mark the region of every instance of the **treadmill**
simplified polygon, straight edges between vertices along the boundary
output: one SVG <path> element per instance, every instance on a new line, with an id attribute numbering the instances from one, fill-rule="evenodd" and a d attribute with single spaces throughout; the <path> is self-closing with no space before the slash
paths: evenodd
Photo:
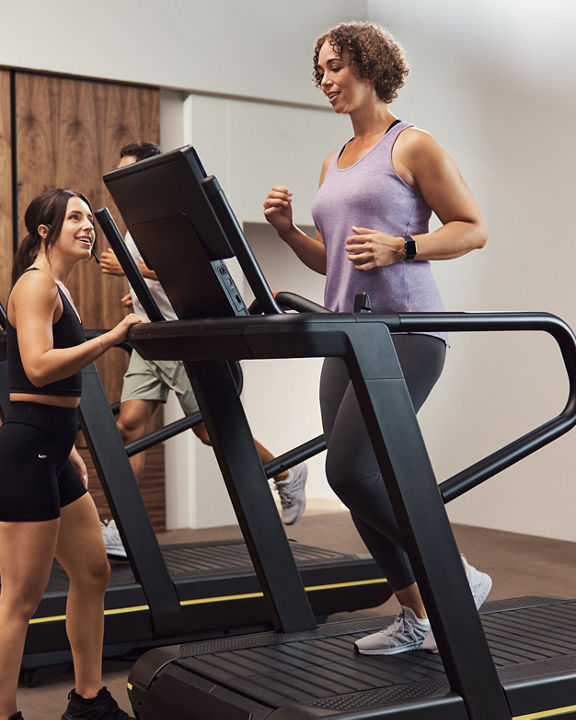
<path id="1" fill-rule="evenodd" d="M 123 655 L 170 642 L 187 641 L 273 627 L 246 545 L 241 539 L 159 546 L 127 456 L 151 444 L 144 438 L 124 447 L 95 364 L 83 370 L 83 393 L 80 405 L 80 423 L 101 483 L 127 552 L 129 562 L 111 562 L 112 573 L 105 600 L 104 655 L 108 657 Z M 333 613 L 378 606 L 390 597 L 391 591 L 379 568 L 369 556 L 357 556 L 293 542 L 292 547 L 315 614 L 322 619 Z M 65 630 L 65 606 L 69 579 L 56 561 L 44 597 L 29 626 L 22 666 L 22 680 L 29 685 L 37 685 L 57 674 L 59 665 L 69 664 L 71 656 Z M 270 476 L 322 450 L 324 440 L 320 437 L 273 460 L 268 469 Z M 9 400 L 5 356 L 5 337 L 0 335 L 0 416 L 4 419 Z M 153 298 L 143 296 L 144 307 L 158 319 L 159 309 L 152 309 Z M 176 420 L 176 429 L 185 428 L 203 418 Z M 241 386 L 241 372 L 233 365 L 231 369 L 237 387 Z M 0 326 L 6 328 L 6 312 L 0 304 Z M 165 439 L 166 433 L 155 431 L 151 440 Z M 100 221 L 104 224 L 106 213 L 99 212 Z M 99 332 L 87 330 L 87 336 Z"/>
<path id="2" fill-rule="evenodd" d="M 219 251 L 229 254 L 244 240 L 216 179 L 206 176 L 194 150 L 189 146 L 108 174 L 104 179 L 138 245 L 155 268 L 171 300 L 178 300 L 183 264 L 188 274 L 186 292 L 193 292 L 199 275 L 219 293 L 211 312 L 189 320 L 141 325 L 131 329 L 130 340 L 145 358 L 184 359 L 190 369 L 203 416 L 253 562 L 275 622 L 274 631 L 155 649 L 145 654 L 133 667 L 128 684 L 135 715 L 141 720 L 171 717 L 177 720 L 303 720 L 307 718 L 433 720 L 525 720 L 576 717 L 576 601 L 531 597 L 487 603 L 480 614 L 476 610 L 443 505 L 562 435 L 576 424 L 576 339 L 567 324 L 553 315 L 534 313 L 494 313 L 338 314 L 315 312 L 280 313 L 268 310 L 257 317 L 238 312 L 242 295 L 217 261 Z M 317 625 L 278 517 L 266 509 L 265 478 L 226 360 L 263 359 L 338 356 L 346 361 L 379 463 L 393 472 L 384 475 L 439 648 L 439 657 L 419 651 L 392 657 L 354 656 L 353 640 L 388 624 L 384 617 Z M 440 331 L 536 331 L 549 333 L 558 343 L 569 379 L 569 399 L 561 414 L 438 486 L 392 344 L 391 332 Z M 167 238 L 166 227 L 171 229 L 173 242 L 160 244 L 155 238 Z M 241 248 L 245 262 L 250 248 Z M 257 298 L 262 288 L 252 287 Z"/>

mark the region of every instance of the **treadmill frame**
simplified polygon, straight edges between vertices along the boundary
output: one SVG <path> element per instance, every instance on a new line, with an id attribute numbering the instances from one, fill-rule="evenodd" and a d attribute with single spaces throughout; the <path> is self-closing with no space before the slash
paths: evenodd
<path id="1" fill-rule="evenodd" d="M 280 315 L 249 318 L 216 319 L 143 325 L 130 330 L 130 340 L 144 357 L 152 359 L 185 359 L 194 379 L 194 389 L 214 444 L 214 449 L 263 588 L 278 617 L 283 633 L 313 629 L 302 590 L 282 556 L 285 536 L 270 526 L 262 533 L 261 518 L 269 513 L 254 513 L 259 483 L 247 480 L 263 472 L 255 448 L 242 440 L 249 431 L 247 420 L 233 388 L 226 360 L 255 358 L 340 357 L 346 362 L 380 466 L 390 471 L 387 487 L 405 537 L 405 542 L 443 660 L 451 689 L 463 698 L 471 720 L 508 720 L 511 716 L 481 626 L 428 455 L 392 343 L 390 329 L 429 323 L 438 328 L 459 324 L 461 329 L 527 329 L 528 322 L 552 333 L 560 343 L 566 364 L 575 369 L 576 347 L 573 334 L 565 324 L 552 316 L 521 314 L 500 315 L 426 314 L 418 317 L 362 315 Z M 573 382 L 567 407 L 551 433 L 563 433 L 576 423 Z M 282 598 L 292 598 L 287 614 L 282 606 Z M 300 606 L 296 619 L 292 609 Z M 277 577 L 280 564 L 284 571 Z"/>

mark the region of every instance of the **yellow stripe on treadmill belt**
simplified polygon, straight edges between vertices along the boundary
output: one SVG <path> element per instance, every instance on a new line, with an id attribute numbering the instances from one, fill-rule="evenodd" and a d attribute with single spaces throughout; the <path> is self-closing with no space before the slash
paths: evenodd
<path id="1" fill-rule="evenodd" d="M 313 586 L 306 586 L 304 590 L 311 592 L 320 590 L 335 589 L 341 588 L 363 586 L 386 583 L 388 582 L 386 578 L 376 578 L 374 579 L 362 580 L 347 582 Z"/>
<path id="2" fill-rule="evenodd" d="M 263 592 L 257 592 L 253 593 L 248 593 L 232 595 L 211 597 L 180 601 L 180 606 L 185 606 L 251 599 L 263 597 Z M 376 578 L 374 579 L 363 580 L 304 587 L 307 592 L 327 590 L 387 583 L 387 578 Z M 104 611 L 105 616 L 110 615 L 125 614 L 150 610 L 148 605 L 134 606 L 109 609 Z M 62 621 L 66 620 L 64 615 L 35 618 L 30 621 L 30 624 L 37 624 L 51 622 Z"/>
<path id="3" fill-rule="evenodd" d="M 513 717 L 513 720 L 544 720 L 548 718 L 559 716 L 565 714 L 576 711 L 576 705 L 571 706 L 567 706 L 562 708 L 551 709 L 547 711 Z"/>
<path id="4" fill-rule="evenodd" d="M 180 606 L 186 606 L 213 603 L 256 598 L 263 597 L 263 592 L 256 592 L 254 593 L 250 593 L 225 596 L 218 596 L 206 598 L 199 598 L 190 600 L 180 601 Z"/>
<path id="5" fill-rule="evenodd" d="M 139 606 L 132 606 L 121 608 L 106 609 L 104 612 L 105 616 L 121 614 L 125 614 L 138 612 L 149 611 L 149 605 L 141 605 Z M 57 616 L 49 616 L 31 619 L 29 624 L 38 624 L 52 622 L 65 621 L 66 617 L 65 615 L 59 615 Z"/>

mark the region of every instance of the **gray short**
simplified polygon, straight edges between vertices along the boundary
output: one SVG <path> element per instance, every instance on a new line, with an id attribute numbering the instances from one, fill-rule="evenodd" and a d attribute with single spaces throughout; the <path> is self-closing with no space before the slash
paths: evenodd
<path id="1" fill-rule="evenodd" d="M 182 361 L 151 361 L 143 359 L 136 351 L 132 351 L 130 361 L 123 379 L 121 402 L 129 400 L 145 400 L 165 403 L 169 391 L 174 391 L 176 395 L 184 413 L 188 415 L 198 412 L 199 408 Z"/>

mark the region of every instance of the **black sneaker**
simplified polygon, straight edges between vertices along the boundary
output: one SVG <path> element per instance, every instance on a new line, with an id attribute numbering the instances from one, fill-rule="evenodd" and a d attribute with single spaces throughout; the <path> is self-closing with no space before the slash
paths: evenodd
<path id="1" fill-rule="evenodd" d="M 21 712 L 19 710 L 18 712 L 10 716 L 8 720 L 24 720 L 24 719 Z"/>
<path id="2" fill-rule="evenodd" d="M 105 687 L 104 686 L 93 700 L 87 701 L 73 690 L 68 695 L 69 702 L 66 711 L 62 716 L 62 720 L 136 720 L 121 709 Z"/>

